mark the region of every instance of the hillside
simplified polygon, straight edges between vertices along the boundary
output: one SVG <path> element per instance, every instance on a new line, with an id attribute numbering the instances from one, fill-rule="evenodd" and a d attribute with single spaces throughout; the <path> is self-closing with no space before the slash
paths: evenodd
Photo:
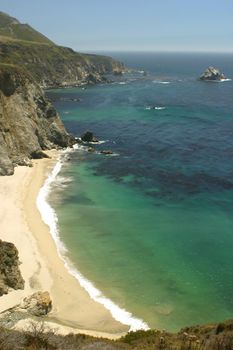
<path id="1" fill-rule="evenodd" d="M 31 41 L 41 43 L 52 45 L 54 43 L 53 42 L 27 24 L 22 24 L 16 19 L 3 12 L 0 12 L 0 36 L 7 37 L 8 39 L 19 40 Z"/>
<path id="2" fill-rule="evenodd" d="M 0 12 L 0 59 L 2 63 L 13 64 L 23 66 L 27 69 L 39 84 L 43 87 L 53 87 L 97 83 L 106 80 L 102 75 L 114 72 L 122 72 L 124 68 L 123 64 L 109 57 L 103 56 L 78 53 L 71 49 L 55 45 L 50 40 L 27 25 L 21 24 L 18 20 Z"/>
<path id="3" fill-rule="evenodd" d="M 41 88 L 54 87 L 95 83 L 105 81 L 104 74 L 124 70 L 123 65 L 109 57 L 76 53 L 71 49 L 57 46 L 44 36 L 29 26 L 21 23 L 16 19 L 0 11 L 0 175 L 9 175 L 13 173 L 15 165 L 30 165 L 30 159 L 39 156 L 38 152 L 56 147 L 66 147 L 75 141 L 67 133 L 56 111 L 52 105 L 45 97 Z"/>

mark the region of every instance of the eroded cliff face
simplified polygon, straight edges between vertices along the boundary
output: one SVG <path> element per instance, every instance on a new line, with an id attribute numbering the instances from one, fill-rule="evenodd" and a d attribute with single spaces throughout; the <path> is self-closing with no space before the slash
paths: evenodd
<path id="1" fill-rule="evenodd" d="M 66 147 L 72 144 L 74 141 L 71 136 L 67 133 L 61 120 L 55 109 L 46 97 L 39 86 L 25 69 L 10 65 L 0 65 L 0 175 L 9 175 L 13 174 L 15 165 L 30 165 L 30 159 L 43 155 L 41 151 L 58 147 Z"/>

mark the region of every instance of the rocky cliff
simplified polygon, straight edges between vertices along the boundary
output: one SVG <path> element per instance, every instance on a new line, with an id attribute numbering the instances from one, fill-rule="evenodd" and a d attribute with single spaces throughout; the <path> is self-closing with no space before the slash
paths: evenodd
<path id="1" fill-rule="evenodd" d="M 71 49 L 58 46 L 27 24 L 22 24 L 16 19 L 0 11 L 0 139 L 0 175 L 9 175 L 13 173 L 15 165 L 30 165 L 30 159 L 43 156 L 42 150 L 50 149 L 56 147 L 67 147 L 75 141 L 68 135 L 56 111 L 50 102 L 45 97 L 41 87 L 67 86 L 101 82 L 105 80 L 104 73 L 121 72 L 125 69 L 122 64 L 109 57 L 76 53 Z"/>
<path id="2" fill-rule="evenodd" d="M 30 42 L 8 41 L 0 41 L 0 60 L 4 63 L 11 63 L 24 66 L 41 86 L 45 87 L 68 86 L 100 82 L 105 81 L 104 75 L 113 72 L 120 72 L 124 70 L 123 64 L 109 57 L 96 55 L 81 54 L 77 53 L 71 49 L 54 45 L 50 45 Z"/>
<path id="3" fill-rule="evenodd" d="M 46 98 L 43 92 L 39 86 L 24 68 L 11 65 L 0 65 L 0 175 L 9 175 L 13 174 L 15 165 L 29 165 L 32 158 L 44 157 L 42 151 L 56 147 L 66 147 L 70 145 L 74 142 L 73 138 L 67 133 L 54 107 Z"/>
<path id="4" fill-rule="evenodd" d="M 21 275 L 19 268 L 19 263 L 18 252 L 15 246 L 11 243 L 5 242 L 1 240 L 0 241 L 0 296 L 4 295 L 2 294 L 7 294 L 9 288 L 18 289 L 23 289 L 24 287 L 24 281 Z"/>

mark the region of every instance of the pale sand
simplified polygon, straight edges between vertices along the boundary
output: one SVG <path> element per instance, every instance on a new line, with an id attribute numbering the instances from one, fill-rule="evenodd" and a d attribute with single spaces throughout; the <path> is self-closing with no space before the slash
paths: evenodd
<path id="1" fill-rule="evenodd" d="M 44 159 L 35 161 L 33 168 L 23 167 L 16 168 L 14 176 L 4 177 L 0 177 L 0 238 L 15 244 L 19 252 L 19 256 L 22 263 L 20 267 L 25 282 L 25 290 L 12 291 L 7 295 L 0 298 L 0 312 L 20 303 L 21 299 L 39 290 L 49 290 L 53 303 L 53 309 L 47 320 L 62 325 L 68 329 L 75 329 L 92 335 L 107 336 L 114 338 L 127 332 L 129 328 L 114 320 L 109 311 L 104 308 L 101 304 L 97 303 L 91 299 L 86 291 L 81 287 L 76 279 L 70 275 L 58 255 L 55 243 L 50 235 L 48 226 L 42 220 L 39 212 L 36 206 L 36 199 L 39 191 L 52 168 L 56 162 L 58 155 L 58 151 L 50 151 L 49 154 L 53 159 Z"/>

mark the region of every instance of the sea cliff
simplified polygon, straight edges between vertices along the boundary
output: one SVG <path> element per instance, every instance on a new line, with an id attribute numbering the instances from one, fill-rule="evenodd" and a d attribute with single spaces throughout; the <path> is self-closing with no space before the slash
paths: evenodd
<path id="1" fill-rule="evenodd" d="M 74 140 L 66 131 L 63 124 L 54 107 L 46 97 L 39 86 L 28 72 L 22 67 L 11 65 L 0 65 L 0 175 L 9 175 L 13 174 L 15 165 L 31 165 L 30 159 L 35 158 L 42 158 L 45 156 L 42 151 L 43 150 L 61 147 L 66 147 L 73 144 Z"/>
<path id="2" fill-rule="evenodd" d="M 44 157 L 43 150 L 59 147 L 73 146 L 74 140 L 66 131 L 60 118 L 52 104 L 45 96 L 42 88 L 66 86 L 75 86 L 85 84 L 94 84 L 99 82 L 106 81 L 104 74 L 124 71 L 124 65 L 110 57 L 77 53 L 71 49 L 58 46 L 50 40 L 26 24 L 22 24 L 16 19 L 0 11 L 0 133 L 0 175 L 13 175 L 15 165 L 31 165 L 30 159 Z"/>

